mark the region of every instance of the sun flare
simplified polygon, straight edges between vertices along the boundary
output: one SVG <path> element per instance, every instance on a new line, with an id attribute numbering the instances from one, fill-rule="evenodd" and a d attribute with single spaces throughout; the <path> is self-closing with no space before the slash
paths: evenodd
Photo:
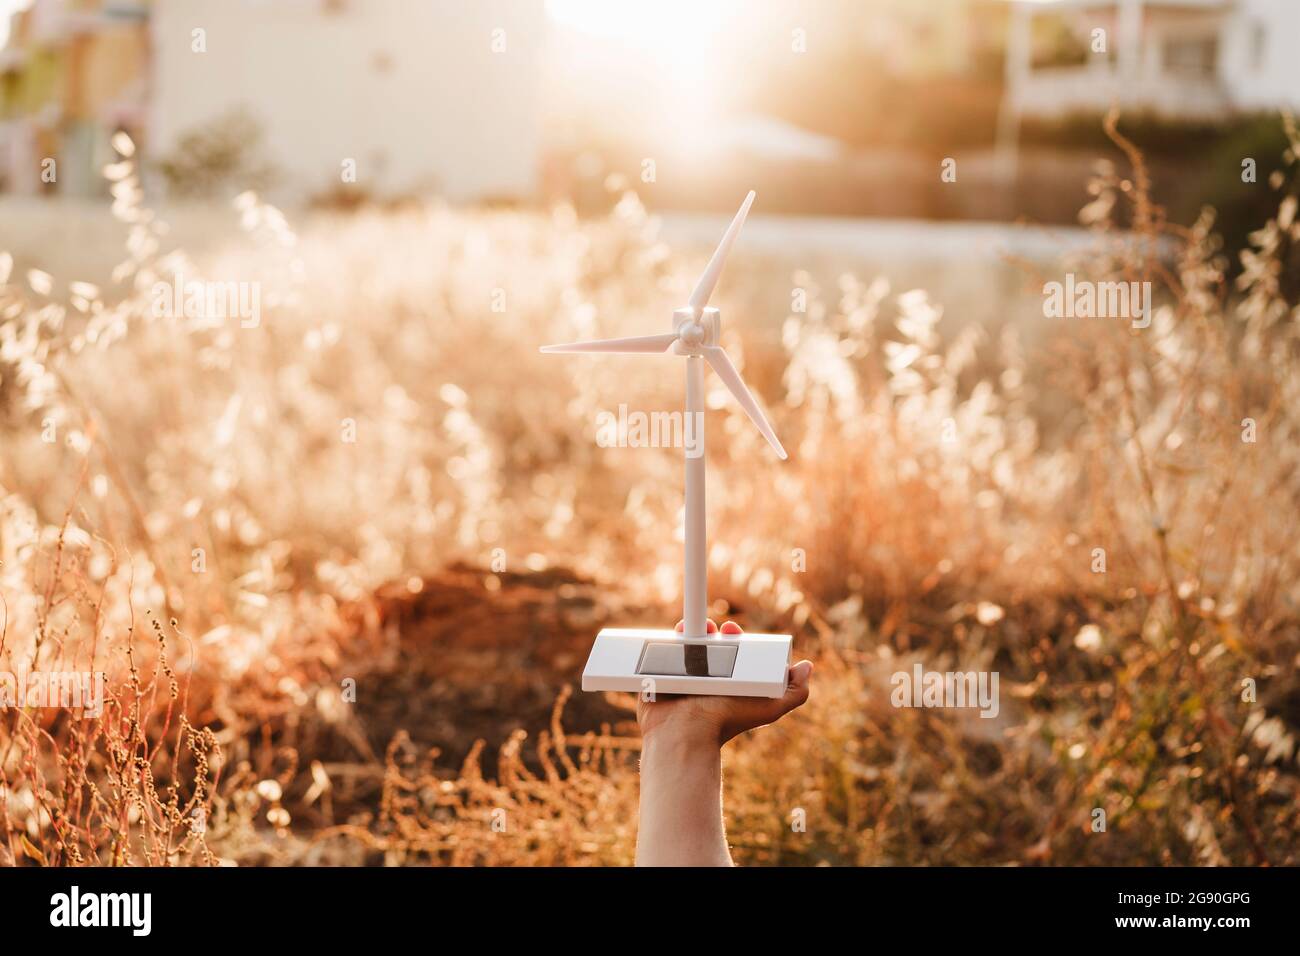
<path id="1" fill-rule="evenodd" d="M 682 0 L 659 0 L 653 3 L 613 3 L 606 0 L 547 0 L 548 15 L 557 23 L 595 37 L 621 41 L 651 54 L 665 62 L 674 62 L 684 66 L 698 62 L 695 57 L 703 53 L 727 20 L 730 5 L 726 3 L 704 4 Z"/>
<path id="2" fill-rule="evenodd" d="M 692 140 L 706 132 L 720 100 L 722 69 L 715 52 L 718 38 L 734 11 L 730 2 L 706 4 L 669 0 L 652 3 L 611 3 L 604 0 L 548 0 L 547 11 L 556 25 L 577 37 L 581 48 L 590 54 L 591 62 L 603 62 L 606 82 L 618 69 L 638 78 L 636 105 L 670 123 L 675 138 Z"/>

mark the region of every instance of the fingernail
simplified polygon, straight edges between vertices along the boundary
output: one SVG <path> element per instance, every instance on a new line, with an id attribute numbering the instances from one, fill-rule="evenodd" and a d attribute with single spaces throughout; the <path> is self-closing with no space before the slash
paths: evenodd
<path id="1" fill-rule="evenodd" d="M 791 670 L 791 680 L 794 685 L 799 686 L 805 685 L 808 681 L 811 675 L 813 668 L 812 662 L 808 660 L 803 660 L 794 665 Z"/>

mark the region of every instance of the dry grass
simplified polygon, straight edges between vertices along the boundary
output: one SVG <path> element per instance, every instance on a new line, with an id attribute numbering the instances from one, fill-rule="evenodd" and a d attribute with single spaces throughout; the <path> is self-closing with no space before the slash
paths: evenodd
<path id="1" fill-rule="evenodd" d="M 679 585 L 680 460 L 672 453 L 596 448 L 595 414 L 624 400 L 644 409 L 678 407 L 680 369 L 630 358 L 581 362 L 537 355 L 541 342 L 654 329 L 687 289 L 694 268 L 659 243 L 632 195 L 603 223 L 554 214 L 364 213 L 297 237 L 277 211 L 249 195 L 238 203 L 247 241 L 198 265 L 168 248 L 125 160 L 111 171 L 129 250 L 110 291 L 0 270 L 0 671 L 103 669 L 112 694 L 100 719 L 23 707 L 0 714 L 0 859 L 39 864 L 274 863 L 610 864 L 632 860 L 638 743 L 623 702 L 567 692 L 595 626 L 672 613 Z M 794 717 L 732 746 L 726 764 L 730 837 L 742 863 L 1300 863 L 1297 774 L 1300 427 L 1296 304 L 1285 296 L 1300 237 L 1294 197 L 1259 234 L 1238 289 L 1228 289 L 1208 214 L 1188 229 L 1170 226 L 1147 200 L 1139 156 L 1130 179 L 1102 172 L 1086 215 L 1097 231 L 1096 252 L 1072 267 L 1082 278 L 1152 280 L 1159 293 L 1154 323 L 1139 331 L 1118 320 L 1061 320 L 1032 344 L 1013 327 L 944 329 L 928 295 L 845 274 L 831 290 L 796 272 L 790 284 L 811 289 L 808 311 L 728 346 L 768 402 L 794 459 L 778 467 L 720 388 L 711 423 L 711 595 L 750 627 L 789 627 L 818 666 L 812 702 Z M 919 659 L 928 669 L 989 668 L 1002 675 L 999 718 L 890 707 L 889 674 Z M 150 287 L 174 274 L 262 282 L 262 324 L 152 317 Z M 745 263 L 734 263 L 719 297 L 725 314 L 744 313 Z M 1131 212 L 1141 241 L 1120 243 L 1109 223 Z M 1095 807 L 1107 810 L 1107 832 L 1090 831 Z"/>

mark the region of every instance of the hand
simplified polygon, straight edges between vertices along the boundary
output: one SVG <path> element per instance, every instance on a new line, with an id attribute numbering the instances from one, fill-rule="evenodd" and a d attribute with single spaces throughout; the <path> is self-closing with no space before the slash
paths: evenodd
<path id="1" fill-rule="evenodd" d="M 719 747 L 742 732 L 771 723 L 804 703 L 809 697 L 809 681 L 813 668 L 812 661 L 801 660 L 790 668 L 786 694 L 780 698 L 679 695 L 659 695 L 655 701 L 639 700 L 637 713 L 643 739 L 648 742 L 651 737 L 671 736 L 695 743 L 702 742 Z M 707 624 L 707 632 L 725 637 L 743 633 L 739 625 L 727 620 L 720 629 L 711 618 Z M 685 623 L 679 620 L 675 630 L 682 631 Z"/>
<path id="2" fill-rule="evenodd" d="M 773 722 L 808 699 L 812 663 L 804 659 L 789 669 L 787 693 L 780 699 L 717 696 L 661 695 L 654 701 L 639 700 L 637 713 L 642 735 L 640 812 L 636 854 L 637 865 L 672 866 L 728 866 L 732 864 L 722 817 L 721 746 L 739 733 Z M 728 621 L 720 628 L 710 619 L 706 632 L 724 637 L 742 634 L 740 626 Z"/>

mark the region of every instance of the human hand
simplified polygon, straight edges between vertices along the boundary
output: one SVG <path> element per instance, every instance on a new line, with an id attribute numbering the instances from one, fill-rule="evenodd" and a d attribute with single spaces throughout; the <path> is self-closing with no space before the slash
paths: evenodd
<path id="1" fill-rule="evenodd" d="M 680 695 L 659 695 L 655 701 L 638 700 L 637 716 L 643 739 L 674 737 L 694 743 L 702 742 L 719 747 L 742 732 L 771 723 L 808 700 L 810 678 L 813 668 L 811 660 L 801 660 L 789 669 L 789 680 L 785 695 L 780 698 Z M 720 629 L 711 618 L 706 625 L 708 634 L 720 633 L 724 638 L 743 633 L 739 625 L 727 620 Z M 682 631 L 685 623 L 679 620 L 675 630 Z"/>

